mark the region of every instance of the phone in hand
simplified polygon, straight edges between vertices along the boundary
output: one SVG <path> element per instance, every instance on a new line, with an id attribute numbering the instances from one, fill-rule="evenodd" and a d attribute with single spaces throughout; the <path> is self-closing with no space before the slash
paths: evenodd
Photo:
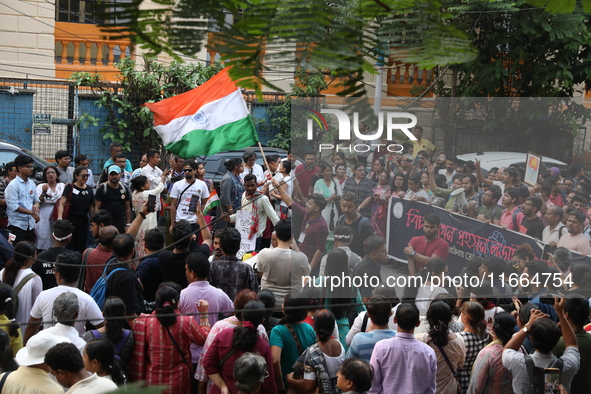
<path id="1" fill-rule="evenodd" d="M 148 198 L 148 202 L 147 206 L 148 212 L 155 212 L 156 200 L 156 195 L 149 195 Z"/>
<path id="2" fill-rule="evenodd" d="M 197 211 L 197 207 L 200 201 L 200 197 L 197 195 L 192 195 L 189 205 L 189 211 L 191 212 L 195 212 Z"/>
<path id="3" fill-rule="evenodd" d="M 559 392 L 560 380 L 560 370 L 557 368 L 544 368 L 544 394 L 553 394 Z"/>

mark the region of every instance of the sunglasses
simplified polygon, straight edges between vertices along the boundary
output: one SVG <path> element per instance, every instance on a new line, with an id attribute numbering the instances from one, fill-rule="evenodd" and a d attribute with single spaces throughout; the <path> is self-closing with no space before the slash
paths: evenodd
<path id="1" fill-rule="evenodd" d="M 89 176 L 89 174 L 80 174 L 82 175 L 78 175 L 83 178 L 88 178 Z"/>
<path id="2" fill-rule="evenodd" d="M 185 169 L 182 170 L 185 172 L 191 172 L 195 169 L 189 168 Z"/>

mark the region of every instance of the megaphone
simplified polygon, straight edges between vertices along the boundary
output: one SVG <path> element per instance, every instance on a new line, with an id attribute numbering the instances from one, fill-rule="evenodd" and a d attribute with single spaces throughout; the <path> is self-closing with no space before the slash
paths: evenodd
<path id="1" fill-rule="evenodd" d="M 468 205 L 466 204 L 468 203 L 465 197 L 465 188 L 459 188 L 451 192 L 451 196 L 455 196 L 456 200 L 460 206 Z"/>

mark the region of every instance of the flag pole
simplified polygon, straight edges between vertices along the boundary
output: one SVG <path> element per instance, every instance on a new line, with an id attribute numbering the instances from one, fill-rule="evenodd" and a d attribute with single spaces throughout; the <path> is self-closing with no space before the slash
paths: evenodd
<path id="1" fill-rule="evenodd" d="M 264 163 L 267 169 L 267 172 L 268 170 L 270 174 L 271 173 L 269 167 L 268 163 L 266 159 L 265 154 L 263 150 L 263 148 L 260 142 L 261 141 L 258 141 L 258 145 L 260 149 L 261 153 L 263 157 Z"/>

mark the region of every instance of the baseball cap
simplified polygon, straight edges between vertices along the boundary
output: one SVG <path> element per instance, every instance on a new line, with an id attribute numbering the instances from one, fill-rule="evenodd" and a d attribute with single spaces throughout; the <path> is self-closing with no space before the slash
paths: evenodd
<path id="1" fill-rule="evenodd" d="M 108 167 L 107 173 L 110 174 L 113 172 L 120 174 L 121 172 L 121 168 L 117 165 L 112 165 Z"/>

